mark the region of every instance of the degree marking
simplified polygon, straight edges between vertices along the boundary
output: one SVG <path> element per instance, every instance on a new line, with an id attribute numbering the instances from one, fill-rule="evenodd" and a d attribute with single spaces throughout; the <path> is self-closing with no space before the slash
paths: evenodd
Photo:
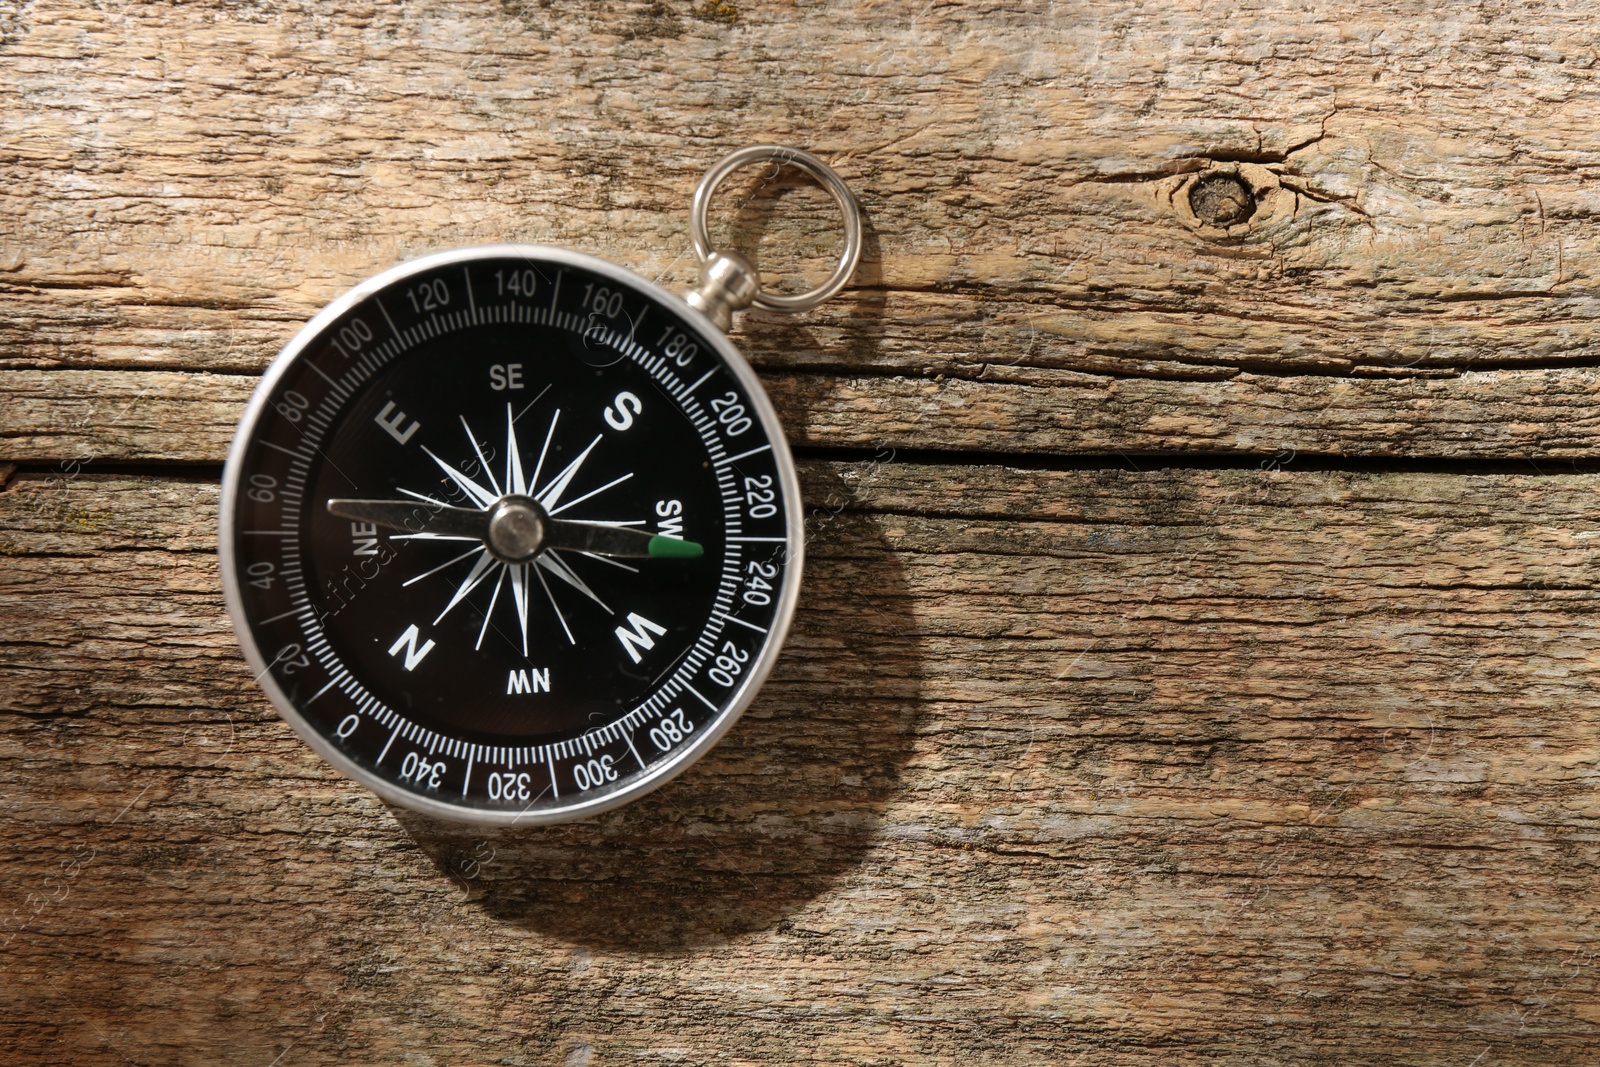
<path id="1" fill-rule="evenodd" d="M 767 629 L 726 614 L 721 614 L 720 617 L 726 621 L 742 625 L 759 633 L 764 634 L 769 632 Z"/>
<path id="2" fill-rule="evenodd" d="M 635 335 L 640 324 L 642 324 L 650 309 L 651 305 L 646 303 L 640 312 L 637 320 L 631 320 L 631 328 L 626 340 L 627 345 L 632 346 Z"/>
<path id="3" fill-rule="evenodd" d="M 374 296 L 373 301 L 380 309 L 395 338 L 404 344 L 404 339 L 400 332 L 395 325 L 386 308 L 379 297 Z"/>
<path id="4" fill-rule="evenodd" d="M 646 765 L 638 753 L 631 738 L 631 731 L 620 731 L 630 751 L 642 770 Z"/>
<path id="5" fill-rule="evenodd" d="M 400 731 L 401 726 L 404 720 L 397 722 L 389 738 L 374 765 L 375 767 L 381 764 L 383 760 L 386 756 L 393 741 Z"/>
<path id="6" fill-rule="evenodd" d="M 316 693 L 301 705 L 302 709 L 308 706 L 334 686 L 337 679 L 330 681 Z"/>
<path id="7" fill-rule="evenodd" d="M 292 608 L 287 611 L 271 617 L 267 619 L 259 620 L 258 625 L 267 625 L 283 619 L 297 614 L 304 609 L 298 608 Z"/>
<path id="8" fill-rule="evenodd" d="M 308 362 L 307 365 L 328 383 L 336 392 L 343 392 L 342 388 L 314 362 Z"/>
<path id="9" fill-rule="evenodd" d="M 715 466 L 719 468 L 729 465 L 739 460 L 770 450 L 772 446 L 767 444 L 732 457 L 726 458 L 716 463 Z"/>
<path id="10" fill-rule="evenodd" d="M 470 279 L 470 271 L 468 267 L 463 265 L 463 274 L 469 298 L 469 307 L 471 308 L 474 322 L 476 321 L 477 311 Z M 470 763 L 469 765 L 469 775 L 470 773 Z"/>
<path id="11" fill-rule="evenodd" d="M 709 708 L 714 711 L 718 710 L 716 705 L 713 703 L 697 690 L 686 682 L 683 683 L 685 689 L 696 697 Z"/>
<path id="12" fill-rule="evenodd" d="M 265 447 L 271 448 L 297 459 L 305 460 L 307 457 L 298 452 L 289 449 L 265 440 L 257 442 Z"/>
<path id="13" fill-rule="evenodd" d="M 691 394 L 696 390 L 721 368 L 718 366 L 714 366 L 709 370 L 687 389 L 687 393 Z"/>

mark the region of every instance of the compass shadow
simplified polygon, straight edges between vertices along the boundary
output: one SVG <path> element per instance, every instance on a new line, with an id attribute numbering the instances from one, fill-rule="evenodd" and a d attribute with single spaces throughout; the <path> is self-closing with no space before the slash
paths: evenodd
<path id="1" fill-rule="evenodd" d="M 802 476 L 813 521 L 806 574 L 794 627 L 776 668 L 750 711 L 708 755 L 674 781 L 622 809 L 577 823 L 548 827 L 470 830 L 392 807 L 400 825 L 476 907 L 497 920 L 589 947 L 661 953 L 714 944 L 783 923 L 862 861 L 878 841 L 886 808 L 900 792 L 901 769 L 910 757 L 922 684 L 921 643 L 904 570 L 872 515 L 823 501 L 849 501 L 849 493 L 832 464 L 809 463 Z"/>

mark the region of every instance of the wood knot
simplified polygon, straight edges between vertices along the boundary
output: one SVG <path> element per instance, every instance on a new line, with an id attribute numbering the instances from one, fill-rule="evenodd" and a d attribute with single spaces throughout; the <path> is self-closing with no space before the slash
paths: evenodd
<path id="1" fill-rule="evenodd" d="M 1226 228 L 1247 221 L 1256 211 L 1256 199 L 1251 187 L 1237 175 L 1232 173 L 1213 173 L 1203 175 L 1191 185 L 1188 194 L 1190 209 L 1201 223 L 1220 228 Z"/>

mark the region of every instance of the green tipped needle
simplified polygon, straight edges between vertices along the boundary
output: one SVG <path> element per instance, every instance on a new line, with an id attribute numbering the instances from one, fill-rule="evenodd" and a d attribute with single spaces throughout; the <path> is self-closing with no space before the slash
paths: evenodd
<path id="1" fill-rule="evenodd" d="M 650 558 L 697 558 L 703 555 L 703 546 L 696 542 L 661 536 L 651 536 L 647 548 Z"/>

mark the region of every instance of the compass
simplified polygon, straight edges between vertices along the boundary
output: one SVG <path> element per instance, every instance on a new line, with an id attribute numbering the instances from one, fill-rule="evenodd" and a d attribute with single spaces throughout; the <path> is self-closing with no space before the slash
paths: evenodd
<path id="1" fill-rule="evenodd" d="M 225 470 L 219 551 L 228 611 L 257 680 L 290 726 L 337 768 L 390 801 L 446 818 L 487 823 L 545 823 L 586 816 L 628 801 L 668 780 L 705 753 L 749 705 L 777 658 L 795 607 L 804 549 L 795 467 L 772 406 L 746 361 L 725 335 L 733 311 L 749 305 L 799 311 L 835 294 L 852 275 L 861 249 L 858 211 L 846 186 L 821 160 L 793 149 L 759 146 L 732 154 L 704 177 L 690 212 L 703 283 L 683 298 L 623 268 L 579 251 L 536 245 L 489 245 L 426 256 L 381 273 L 338 298 L 298 333 L 267 371 L 241 420 Z M 845 214 L 845 256 L 826 284 L 798 297 L 764 293 L 748 260 L 711 248 L 704 219 L 710 198 L 726 175 L 755 161 L 799 166 L 819 180 Z"/>

